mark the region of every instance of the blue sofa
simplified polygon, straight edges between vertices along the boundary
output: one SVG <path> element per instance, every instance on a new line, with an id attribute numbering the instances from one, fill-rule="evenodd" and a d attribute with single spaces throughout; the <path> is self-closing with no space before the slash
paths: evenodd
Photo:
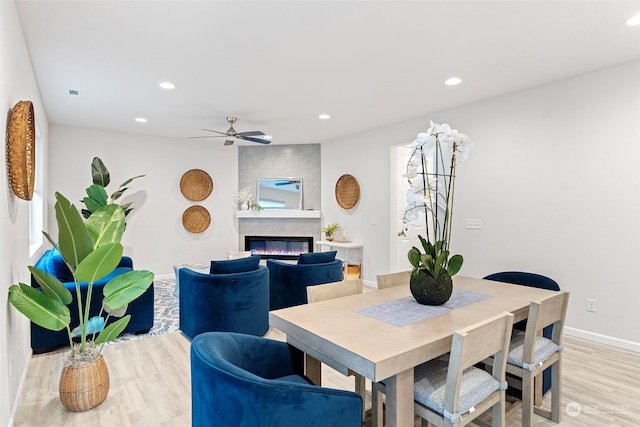
<path id="1" fill-rule="evenodd" d="M 273 426 L 338 427 L 362 427 L 362 398 L 354 392 L 320 387 L 312 384 L 310 380 L 302 375 L 303 355 L 300 351 L 284 342 L 248 335 L 234 333 L 212 332 L 199 335 L 192 340 L 190 352 L 191 370 L 192 427 L 269 427 Z"/>
<path id="2" fill-rule="evenodd" d="M 307 286 L 315 285 L 339 281 L 343 281 L 343 265 L 341 260 L 335 258 L 335 251 L 333 251 L 333 261 L 325 262 L 292 264 L 277 260 L 267 259 L 267 266 L 269 273 L 270 303 L 270 310 L 274 310 L 308 303 L 306 290 Z M 312 259 L 317 258 L 323 253 L 315 253 L 313 254 L 306 254 Z"/>
<path id="3" fill-rule="evenodd" d="M 179 269 L 179 312 L 180 330 L 191 339 L 204 332 L 221 331 L 236 332 L 260 336 L 264 335 L 269 330 L 269 280 L 267 268 L 258 264 L 260 258 L 257 254 L 253 260 L 247 259 L 211 262 L 223 267 L 219 270 L 213 268 L 214 274 L 204 274 L 185 268 Z M 238 269 L 224 269 L 228 266 L 237 266 L 244 263 L 252 263 L 247 271 L 240 271 L 246 269 L 246 265 Z"/>
<path id="4" fill-rule="evenodd" d="M 60 280 L 71 292 L 73 299 L 69 305 L 71 318 L 71 327 L 73 328 L 79 324 L 75 286 L 72 275 L 58 251 L 54 248 L 46 251 L 34 266 L 48 273 Z M 127 314 L 131 314 L 131 320 L 123 332 L 141 334 L 146 333 L 153 327 L 154 319 L 154 287 L 153 282 L 146 292 L 131 303 L 127 309 Z M 68 346 L 69 342 L 66 329 L 59 331 L 52 331 L 31 323 L 31 345 L 34 354 L 48 352 L 62 346 Z M 107 276 L 94 283 L 92 299 L 90 303 L 90 316 L 97 316 L 101 308 L 103 296 L 102 288 L 111 278 L 133 270 L 133 264 L 131 258 L 123 256 L 117 268 Z M 81 293 L 83 302 L 86 297 L 88 283 L 81 283 Z M 38 288 L 40 287 L 32 276 L 31 281 L 31 286 Z M 110 323 L 118 319 L 113 317 L 109 319 Z"/>

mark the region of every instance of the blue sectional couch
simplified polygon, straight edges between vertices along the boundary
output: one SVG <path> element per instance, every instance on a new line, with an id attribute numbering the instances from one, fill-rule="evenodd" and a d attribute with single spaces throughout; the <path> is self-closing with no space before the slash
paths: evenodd
<path id="1" fill-rule="evenodd" d="M 72 275 L 58 251 L 54 249 L 50 249 L 36 262 L 35 267 L 48 273 L 60 280 L 71 292 L 73 299 L 69 305 L 71 317 L 71 327 L 73 328 L 79 324 L 75 285 Z M 123 333 L 134 333 L 139 334 L 148 332 L 153 326 L 154 320 L 154 287 L 153 282 L 145 293 L 130 304 L 127 309 L 127 314 L 131 314 L 131 320 Z M 66 328 L 60 331 L 52 331 L 31 323 L 31 345 L 34 354 L 43 353 L 69 344 Z M 115 270 L 110 274 L 94 283 L 92 299 L 90 303 L 90 316 L 95 316 L 99 314 L 103 297 L 102 287 L 112 278 L 134 269 L 131 258 L 124 256 Z M 82 282 L 81 287 L 82 300 L 86 299 L 87 284 Z M 31 283 L 32 287 L 40 288 L 32 276 Z M 109 323 L 118 319 L 110 318 Z"/>

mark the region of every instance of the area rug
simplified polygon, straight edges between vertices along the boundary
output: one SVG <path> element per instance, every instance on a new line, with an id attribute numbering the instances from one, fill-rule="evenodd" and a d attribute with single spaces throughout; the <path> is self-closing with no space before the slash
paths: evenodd
<path id="1" fill-rule="evenodd" d="M 154 324 L 152 328 L 148 333 L 139 335 L 131 334 L 124 334 L 106 344 L 108 345 L 138 339 L 142 339 L 176 331 L 179 329 L 179 303 L 178 298 L 174 295 L 175 279 L 171 278 L 167 279 L 154 279 Z"/>

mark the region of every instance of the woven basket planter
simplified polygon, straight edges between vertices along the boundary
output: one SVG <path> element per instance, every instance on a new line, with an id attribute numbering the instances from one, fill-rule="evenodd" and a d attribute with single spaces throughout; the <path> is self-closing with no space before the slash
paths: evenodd
<path id="1" fill-rule="evenodd" d="M 104 358 L 101 354 L 98 360 L 88 364 L 80 366 L 63 367 L 60 379 L 59 390 L 59 394 L 61 402 L 68 410 L 75 412 L 85 411 L 93 408 L 101 404 L 106 398 L 108 394 L 110 386 L 109 372 Z"/>

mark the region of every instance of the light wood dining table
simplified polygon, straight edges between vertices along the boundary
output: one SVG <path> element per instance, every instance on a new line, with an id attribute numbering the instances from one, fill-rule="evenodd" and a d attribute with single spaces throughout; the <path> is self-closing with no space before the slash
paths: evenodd
<path id="1" fill-rule="evenodd" d="M 270 312 L 270 325 L 286 334 L 287 342 L 307 353 L 306 375 L 320 386 L 320 365 L 324 363 L 343 373 L 350 369 L 375 382 L 386 381 L 386 426 L 414 426 L 414 367 L 450 352 L 453 332 L 506 311 L 514 313 L 514 322 L 526 319 L 530 302 L 543 300 L 557 294 L 553 291 L 455 275 L 453 279 L 454 288 L 485 295 L 485 299 L 448 312 L 400 326 L 357 312 L 370 307 L 395 301 L 412 296 L 408 286 L 399 286 L 315 303 L 296 306 Z"/>

